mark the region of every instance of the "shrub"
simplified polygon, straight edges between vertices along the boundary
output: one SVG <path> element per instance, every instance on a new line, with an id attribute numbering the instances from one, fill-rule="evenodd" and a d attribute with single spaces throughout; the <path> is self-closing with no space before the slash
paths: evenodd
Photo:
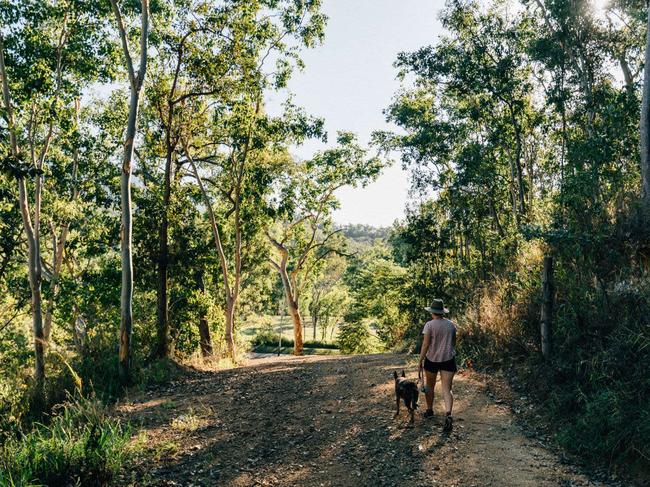
<path id="1" fill-rule="evenodd" d="M 353 322 L 341 325 L 339 329 L 338 340 L 339 347 L 342 353 L 347 354 L 359 354 L 368 353 L 372 351 L 371 340 L 371 334 L 368 326 L 362 322 Z"/>
<path id="2" fill-rule="evenodd" d="M 539 349 L 539 309 L 540 305 L 539 266 L 519 270 L 516 281 L 494 280 L 458 318 L 459 330 L 458 350 L 462 359 L 469 359 L 478 366 L 507 366 L 514 384 L 524 385 L 536 398 L 540 406 L 539 412 L 555 427 L 557 440 L 563 447 L 587 461 L 644 472 L 650 471 L 650 402 L 646 399 L 650 393 L 650 377 L 647 373 L 647 365 L 650 359 L 650 282 L 646 277 L 626 276 L 622 271 L 608 280 L 595 281 L 588 272 L 583 272 L 574 263 L 558 258 L 556 276 L 557 298 L 553 326 L 553 357 L 549 363 L 542 360 Z M 513 290 L 515 300 L 508 301 L 508 288 Z"/>
<path id="3" fill-rule="evenodd" d="M 279 334 L 275 333 L 271 327 L 262 327 L 253 338 L 251 342 L 252 347 L 255 348 L 261 346 L 277 346 L 280 339 Z M 293 340 L 282 338 L 282 346 L 293 346 Z"/>
<path id="4" fill-rule="evenodd" d="M 119 421 L 108 418 L 102 404 L 95 399 L 78 398 L 70 399 L 55 410 L 49 424 L 35 424 L 33 429 L 29 432 L 9 438 L 0 449 L 0 486 L 31 485 L 106 485 L 129 459 L 131 447 L 129 445 L 130 435 L 129 428 L 124 428 Z"/>
<path id="5" fill-rule="evenodd" d="M 331 349 L 335 350 L 339 348 L 338 344 L 336 343 L 327 342 L 319 340 L 309 340 L 304 342 L 304 348 L 312 348 Z"/>

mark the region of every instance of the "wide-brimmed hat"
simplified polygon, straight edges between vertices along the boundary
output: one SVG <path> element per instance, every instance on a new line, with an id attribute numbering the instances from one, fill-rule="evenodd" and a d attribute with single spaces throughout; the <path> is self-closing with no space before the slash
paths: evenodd
<path id="1" fill-rule="evenodd" d="M 429 313 L 441 315 L 449 313 L 449 310 L 444 307 L 444 303 L 442 299 L 434 299 L 432 302 L 431 306 L 427 307 L 425 307 L 425 310 L 429 312 Z"/>

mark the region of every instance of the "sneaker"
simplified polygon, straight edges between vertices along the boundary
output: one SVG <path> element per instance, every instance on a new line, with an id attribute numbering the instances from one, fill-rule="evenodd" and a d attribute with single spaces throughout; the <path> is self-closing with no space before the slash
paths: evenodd
<path id="1" fill-rule="evenodd" d="M 445 419 L 444 425 L 443 428 L 443 432 L 448 432 L 452 431 L 453 427 L 453 419 L 451 415 L 447 415 Z"/>
<path id="2" fill-rule="evenodd" d="M 432 410 L 426 410 L 422 415 L 422 417 L 426 419 L 426 418 L 430 418 L 434 416 L 434 414 Z"/>

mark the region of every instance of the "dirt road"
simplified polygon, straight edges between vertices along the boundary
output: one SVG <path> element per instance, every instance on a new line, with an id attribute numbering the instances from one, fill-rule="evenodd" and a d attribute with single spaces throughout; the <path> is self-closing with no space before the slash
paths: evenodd
<path id="1" fill-rule="evenodd" d="M 456 422 L 453 433 L 446 435 L 441 432 L 443 410 L 440 394 L 436 396 L 435 418 L 427 420 L 417 417 L 414 429 L 407 427 L 408 415 L 403 407 L 401 417 L 394 420 L 393 371 L 405 368 L 412 378 L 415 373 L 413 366 L 406 366 L 405 356 L 384 354 L 352 357 L 291 357 L 254 359 L 246 367 L 215 372 L 193 372 L 158 390 L 153 391 L 121 406 L 118 413 L 142 426 L 146 433 L 147 457 L 133 472 L 125 472 L 123 481 L 142 485 L 171 486 L 405 486 L 536 486 L 593 486 L 605 484 L 589 480 L 521 431 L 508 407 L 495 401 L 485 394 L 484 385 L 470 373 L 459 373 L 454 384 Z"/>

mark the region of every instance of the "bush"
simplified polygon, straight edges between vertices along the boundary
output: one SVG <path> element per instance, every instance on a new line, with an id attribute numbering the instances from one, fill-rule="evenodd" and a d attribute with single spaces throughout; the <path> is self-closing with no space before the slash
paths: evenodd
<path id="1" fill-rule="evenodd" d="M 262 327 L 253 338 L 251 342 L 252 347 L 255 348 L 261 346 L 277 346 L 280 339 L 279 334 L 274 332 L 271 326 L 262 326 Z M 282 338 L 282 346 L 293 346 L 293 340 L 286 339 Z"/>
<path id="2" fill-rule="evenodd" d="M 52 417 L 49 425 L 35 424 L 32 431 L 9 438 L 0 449 L 0 486 L 57 485 L 106 485 L 127 461 L 131 452 L 129 428 L 124 428 L 119 421 L 108 418 L 102 404 L 95 399 L 75 398 L 61 405 Z"/>
<path id="3" fill-rule="evenodd" d="M 540 405 L 539 411 L 555 429 L 557 442 L 569 451 L 594 464 L 605 463 L 611 467 L 624 466 L 629 471 L 650 472 L 650 403 L 647 399 L 650 392 L 650 377 L 647 373 L 647 365 L 650 359 L 650 280 L 644 277 L 619 275 L 595 284 L 589 273 L 582 274 L 576 265 L 558 258 L 556 271 L 557 297 L 553 327 L 553 357 L 549 364 L 542 360 L 539 349 L 539 272 L 521 269 L 515 283 L 497 279 L 483 291 L 458 319 L 459 327 L 458 351 L 461 357 L 481 366 L 506 366 L 514 384 L 524 384 Z M 514 288 L 515 302 L 508 302 L 507 287 Z"/>
<path id="4" fill-rule="evenodd" d="M 606 461 L 630 466 L 635 464 L 641 469 L 650 469 L 650 445 L 647 440 L 650 436 L 650 377 L 647 372 L 647 365 L 650 360 L 650 282 L 644 279 L 636 282 L 619 281 L 610 285 L 606 300 L 594 295 L 591 288 L 574 283 L 573 292 L 582 295 L 582 301 L 573 296 L 571 300 L 582 305 L 574 305 L 570 314 L 563 310 L 558 313 L 556 332 L 555 382 L 562 386 L 551 404 L 556 410 L 570 411 L 572 418 L 562 426 L 558 439 L 568 449 L 592 461 Z"/>
<path id="5" fill-rule="evenodd" d="M 303 346 L 306 348 L 313 348 L 330 349 L 335 350 L 339 348 L 338 344 L 334 343 L 317 340 L 309 340 L 305 341 Z"/>
<path id="6" fill-rule="evenodd" d="M 16 330 L 10 329 L 4 331 L 3 339 L 0 343 L 0 445 L 5 436 L 13 433 L 29 413 L 30 407 L 30 395 L 31 370 L 25 367 L 25 363 L 30 364 L 33 359 L 33 354 L 27 334 Z"/>
<path id="7" fill-rule="evenodd" d="M 340 326 L 338 337 L 338 343 L 342 353 L 347 354 L 359 354 L 370 353 L 372 349 L 371 342 L 371 334 L 368 326 L 362 322 L 351 323 L 346 323 Z"/>

